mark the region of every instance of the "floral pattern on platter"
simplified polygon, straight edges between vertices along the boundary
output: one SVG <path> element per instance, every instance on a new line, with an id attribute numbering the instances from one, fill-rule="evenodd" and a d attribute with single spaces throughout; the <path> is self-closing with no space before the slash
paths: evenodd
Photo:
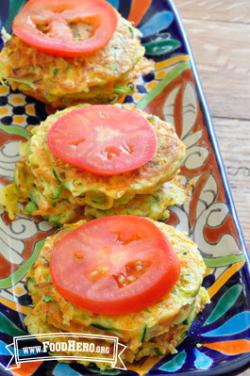
<path id="1" fill-rule="evenodd" d="M 186 38 L 174 7 L 170 0 L 108 0 L 112 5 L 140 28 L 147 56 L 155 60 L 155 72 L 139 79 L 137 83 L 137 92 L 132 96 L 127 96 L 124 101 L 154 114 L 174 124 L 177 132 L 187 147 L 187 155 L 181 171 L 192 188 L 193 192 L 191 201 L 180 208 L 172 208 L 168 223 L 186 232 L 196 241 L 208 267 L 207 275 L 204 281 L 211 298 L 211 302 L 193 323 L 186 339 L 179 347 L 177 354 L 165 357 L 146 360 L 143 365 L 129 367 L 129 374 L 140 374 L 159 375 L 163 374 L 188 375 L 198 375 L 202 371 L 204 375 L 224 373 L 228 374 L 246 363 L 250 347 L 250 316 L 249 275 L 248 267 L 245 261 L 246 251 L 224 175 L 223 168 L 204 100 Z M 7 364 L 9 359 L 5 347 L 16 336 L 26 333 L 22 318 L 30 309 L 30 298 L 26 290 L 23 278 L 37 258 L 45 237 L 53 231 L 44 220 L 35 222 L 28 218 L 20 217 L 11 223 L 6 214 L 1 210 L 0 226 L 0 374 L 9 375 L 1 367 Z M 20 93 L 13 93 L 7 86 L 1 85 L 0 93 L 0 184 L 7 184 L 13 177 L 14 164 L 18 159 L 19 143 L 29 136 L 28 127 L 39 123 L 46 115 L 45 107 L 40 103 Z M 26 376 L 53 375 L 78 376 L 97 372 L 96 368 L 50 362 L 44 362 L 23 364 L 17 374 Z M 0 14 L 1 23 L 10 31 L 12 19 L 19 8 L 25 1 L 15 0 L 2 0 Z M 112 375 L 123 374 L 119 369 L 103 373 Z"/>

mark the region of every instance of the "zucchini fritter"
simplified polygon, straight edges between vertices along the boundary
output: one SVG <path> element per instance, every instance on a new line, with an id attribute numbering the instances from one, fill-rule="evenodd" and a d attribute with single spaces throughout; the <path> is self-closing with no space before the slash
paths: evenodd
<path id="1" fill-rule="evenodd" d="M 123 354 L 123 361 L 132 363 L 146 356 L 152 356 L 161 354 L 174 353 L 177 345 L 183 341 L 189 327 L 196 316 L 209 301 L 208 292 L 201 286 L 206 270 L 205 265 L 195 243 L 190 240 L 186 235 L 165 224 L 154 222 L 157 227 L 164 233 L 179 258 L 181 265 L 181 276 L 171 293 L 166 296 L 158 303 L 138 312 L 117 316 L 98 315 L 74 306 L 63 298 L 54 287 L 50 278 L 50 259 L 54 243 L 64 236 L 65 232 L 78 227 L 81 223 L 79 222 L 64 229 L 55 235 L 47 239 L 39 258 L 28 275 L 28 288 L 32 298 L 34 306 L 31 313 L 26 317 L 25 322 L 30 333 L 34 334 L 39 333 L 62 332 L 93 333 L 113 335 L 119 336 L 120 341 L 127 345 L 127 349 Z M 106 368 L 107 364 L 98 364 L 97 367 Z"/>
<path id="2" fill-rule="evenodd" d="M 102 49 L 93 54 L 70 58 L 49 55 L 27 45 L 16 36 L 12 36 L 7 42 L 0 55 L 0 79 L 9 82 L 12 88 L 17 89 L 46 103 L 56 108 L 63 107 L 82 102 L 95 103 L 104 103 L 115 101 L 119 97 L 133 91 L 132 85 L 139 75 L 148 73 L 153 70 L 153 63 L 144 57 L 145 49 L 140 43 L 140 32 L 132 26 L 130 22 L 119 16 L 118 27 L 108 44 Z"/>
<path id="3" fill-rule="evenodd" d="M 6 208 L 11 219 L 19 212 L 23 213 L 18 204 L 21 203 L 25 205 L 24 213 L 29 215 L 42 216 L 47 219 L 53 224 L 58 225 L 75 221 L 84 215 L 95 217 L 100 216 L 102 212 L 107 213 L 126 213 L 147 216 L 157 219 L 162 219 L 166 217 L 165 212 L 166 207 L 175 204 L 183 204 L 186 197 L 183 186 L 176 191 L 176 195 L 162 187 L 164 183 L 172 180 L 178 171 L 185 155 L 185 147 L 176 134 L 174 128 L 157 117 L 143 112 L 133 107 L 125 105 L 128 109 L 139 112 L 148 119 L 154 130 L 157 138 L 157 150 L 155 155 L 150 161 L 140 168 L 131 172 L 109 176 L 98 176 L 88 172 L 82 171 L 53 157 L 47 146 L 47 137 L 48 131 L 55 121 L 61 116 L 72 109 L 61 110 L 50 116 L 38 127 L 33 127 L 32 136 L 27 143 L 23 144 L 21 150 L 21 159 L 16 166 L 14 184 L 3 189 L 0 195 L 0 201 Z M 174 187 L 179 184 L 174 183 Z"/>

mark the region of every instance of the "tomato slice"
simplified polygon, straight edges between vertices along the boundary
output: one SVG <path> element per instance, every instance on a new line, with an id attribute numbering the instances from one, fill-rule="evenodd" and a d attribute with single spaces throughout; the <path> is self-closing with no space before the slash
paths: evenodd
<path id="1" fill-rule="evenodd" d="M 156 149 L 156 138 L 152 126 L 140 113 L 120 107 L 109 105 L 97 105 L 93 106 L 88 106 L 74 110 L 60 117 L 49 130 L 47 139 L 49 149 L 54 156 L 82 170 L 99 175 L 112 175 L 135 170 L 147 163 L 154 156 Z"/>
<path id="2" fill-rule="evenodd" d="M 97 314 L 114 315 L 120 315 L 138 311 L 159 301 L 170 292 L 180 275 L 180 263 L 170 244 L 162 232 L 156 227 L 154 223 L 145 218 L 133 216 L 113 216 L 94 220 L 82 225 L 77 229 L 69 233 L 56 243 L 53 249 L 50 266 L 52 280 L 55 287 L 62 296 L 75 306 L 85 309 Z"/>
<path id="3" fill-rule="evenodd" d="M 29 0 L 23 7 L 14 20 L 13 25 L 13 32 L 27 44 L 42 51 L 55 55 L 64 56 L 75 56 L 92 53 L 102 48 L 108 43 L 116 29 L 118 20 L 117 14 L 113 7 L 104 0 Z"/>

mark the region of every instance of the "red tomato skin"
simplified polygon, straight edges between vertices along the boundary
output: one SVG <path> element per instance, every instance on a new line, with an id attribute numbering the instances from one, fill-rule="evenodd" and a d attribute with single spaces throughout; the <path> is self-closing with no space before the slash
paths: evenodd
<path id="1" fill-rule="evenodd" d="M 100 24 L 96 30 L 95 35 L 82 42 L 73 42 L 67 41 L 68 38 L 63 37 L 53 41 L 47 37 L 44 36 L 30 21 L 32 13 L 32 7 L 36 8 L 38 14 L 42 14 L 44 5 L 48 7 L 59 6 L 62 8 L 64 4 L 71 4 L 82 5 L 80 0 L 29 0 L 22 8 L 15 18 L 12 25 L 13 33 L 19 37 L 25 43 L 32 47 L 50 55 L 69 58 L 92 54 L 105 47 L 112 37 L 117 28 L 118 22 L 118 17 L 116 12 L 110 4 L 104 0 L 85 0 L 82 3 L 87 4 L 92 2 L 97 4 L 96 6 L 102 17 L 93 17 L 92 24 Z M 61 34 L 65 34 L 69 35 L 66 27 L 66 23 L 57 15 L 54 20 L 59 32 L 61 28 Z M 77 11 L 76 17 L 78 18 L 81 12 Z"/>
<path id="2" fill-rule="evenodd" d="M 158 302 L 171 292 L 173 287 L 180 277 L 180 271 L 181 271 L 179 259 L 173 250 L 171 245 L 161 231 L 157 228 L 156 228 L 159 235 L 159 243 L 165 249 L 168 260 L 162 260 L 162 254 L 155 272 L 161 275 L 157 282 L 145 291 L 142 290 L 139 294 L 135 293 L 136 286 L 131 285 L 130 291 L 133 291 L 132 296 L 128 297 L 120 295 L 112 299 L 104 299 L 100 294 L 99 299 L 92 299 L 83 295 L 79 296 L 79 293 L 76 293 L 69 289 L 68 284 L 58 281 L 58 274 L 56 270 L 62 259 L 59 251 L 57 255 L 53 252 L 50 266 L 52 281 L 55 287 L 62 296 L 72 304 L 77 307 L 91 312 L 96 314 L 116 316 L 137 312 Z M 89 230 L 95 221 L 95 226 L 106 220 L 109 227 L 109 220 L 115 217 L 107 217 L 91 221 L 77 229 L 76 231 L 80 231 L 86 225 L 85 231 Z M 131 216 L 116 216 L 118 220 L 132 221 L 132 225 L 135 217 L 136 219 L 134 225 L 138 227 L 139 222 L 137 219 L 148 222 L 152 225 L 156 227 L 152 222 L 144 218 Z M 60 248 L 67 237 L 69 238 L 73 234 L 68 234 L 62 239 L 57 244 Z M 161 265 L 165 262 L 167 270 L 165 270 L 165 265 Z M 82 287 L 82 291 L 85 291 L 86 287 Z M 74 273 L 78 273 L 76 269 Z M 67 274 L 71 274 L 71 270 Z"/>
<path id="3" fill-rule="evenodd" d="M 120 316 L 132 313 L 135 313 L 151 306 L 161 301 L 167 294 L 171 292 L 171 288 L 164 290 L 164 294 L 162 291 L 163 287 L 165 287 L 165 281 L 163 280 L 157 285 L 158 293 L 154 287 L 146 293 L 142 294 L 135 298 L 130 300 L 128 304 L 126 301 L 119 301 L 111 303 L 112 302 L 105 303 L 105 301 L 95 302 L 86 299 L 79 301 L 79 297 L 74 294 L 69 294 L 68 291 L 58 286 L 56 287 L 59 293 L 67 300 L 76 307 L 89 311 L 95 314 L 111 316 Z M 176 283 L 178 281 L 180 274 L 180 265 L 170 270 L 172 283 Z M 52 273 L 52 282 L 56 285 L 55 280 Z"/>
<path id="4" fill-rule="evenodd" d="M 125 173 L 136 170 L 143 166 L 153 158 L 157 150 L 157 140 L 153 128 L 146 118 L 139 113 L 125 108 L 111 105 L 93 105 L 77 109 L 63 115 L 53 124 L 48 133 L 47 139 L 48 147 L 53 156 L 85 172 L 89 172 L 95 175 L 106 176 L 110 176 Z M 132 145 L 133 150 L 130 155 L 123 153 L 123 158 L 118 157 L 111 160 L 103 158 L 103 151 L 109 148 L 122 149 L 124 143 L 127 145 Z M 97 139 L 105 135 L 105 129 L 108 133 L 112 131 L 121 133 L 112 140 L 104 141 L 104 145 Z M 93 145 L 91 150 L 87 147 L 90 143 Z M 81 144 L 79 140 L 85 140 Z M 95 126 L 100 127 L 95 129 Z"/>

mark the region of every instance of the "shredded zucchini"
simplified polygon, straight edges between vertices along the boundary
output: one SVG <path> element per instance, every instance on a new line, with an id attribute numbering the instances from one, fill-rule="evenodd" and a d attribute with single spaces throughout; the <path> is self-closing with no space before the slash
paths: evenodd
<path id="1" fill-rule="evenodd" d="M 31 201 L 25 206 L 24 212 L 29 215 L 33 213 L 34 211 L 38 209 L 38 208 L 35 202 Z"/>

